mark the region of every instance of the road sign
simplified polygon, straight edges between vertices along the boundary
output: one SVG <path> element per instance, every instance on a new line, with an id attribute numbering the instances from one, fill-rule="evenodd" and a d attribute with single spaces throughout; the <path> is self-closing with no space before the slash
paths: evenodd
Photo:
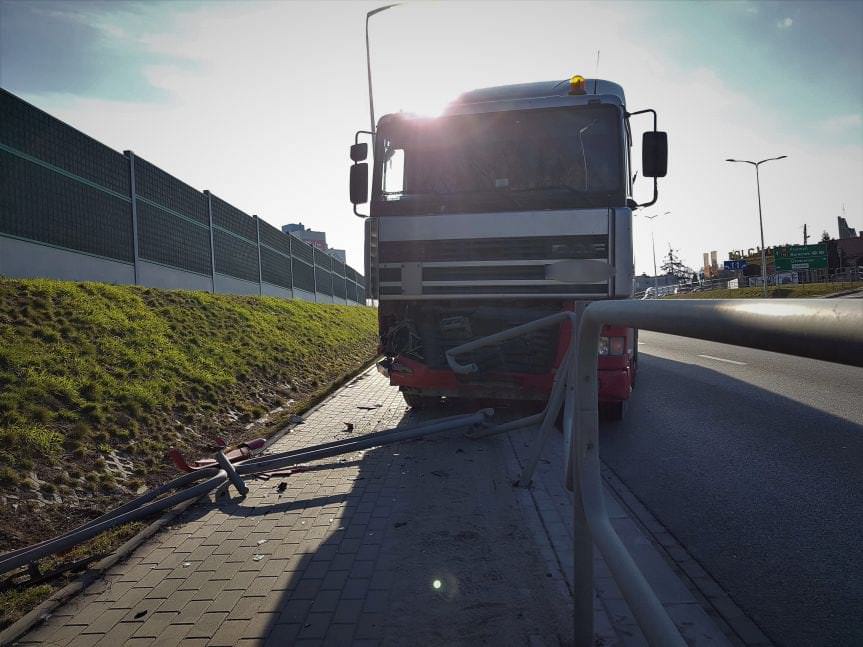
<path id="1" fill-rule="evenodd" d="M 826 244 L 820 243 L 812 245 L 793 245 L 774 248 L 775 262 L 775 269 L 779 271 L 783 270 L 787 271 L 794 270 L 827 268 L 827 253 Z"/>
<path id="2" fill-rule="evenodd" d="M 728 260 L 724 261 L 724 270 L 741 270 L 747 268 L 747 261 L 744 259 L 736 259 L 734 260 Z"/>

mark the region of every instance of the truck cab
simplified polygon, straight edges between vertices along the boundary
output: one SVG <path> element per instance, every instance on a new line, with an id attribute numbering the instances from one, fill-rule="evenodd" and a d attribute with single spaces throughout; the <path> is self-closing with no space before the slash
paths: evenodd
<path id="1" fill-rule="evenodd" d="M 374 156 L 369 217 L 366 222 L 366 269 L 368 297 L 379 302 L 381 368 L 413 407 L 429 406 L 442 398 L 480 400 L 545 400 L 569 340 L 565 325 L 507 342 L 465 358 L 479 367 L 477 374 L 457 375 L 448 368 L 445 353 L 450 348 L 591 300 L 631 298 L 633 289 L 632 214 L 639 205 L 632 199 L 630 116 L 622 88 L 613 82 L 576 76 L 568 80 L 513 85 L 475 90 L 459 96 L 440 117 L 429 118 L 400 113 L 382 116 L 373 135 Z M 621 415 L 637 371 L 637 337 L 632 329 L 606 328 L 599 359 L 600 401 L 615 415 Z M 641 174 L 665 174 L 665 133 L 656 132 L 645 133 Z M 355 206 L 366 202 L 367 169 L 361 144 L 352 147 L 351 198 Z"/>

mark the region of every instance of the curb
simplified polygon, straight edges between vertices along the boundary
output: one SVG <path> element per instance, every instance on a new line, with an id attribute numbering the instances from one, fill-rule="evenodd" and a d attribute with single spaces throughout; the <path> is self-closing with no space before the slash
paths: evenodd
<path id="1" fill-rule="evenodd" d="M 821 298 L 838 298 L 849 295 L 858 293 L 863 291 L 863 289 L 859 288 L 851 289 L 822 296 Z"/>
<path id="2" fill-rule="evenodd" d="M 196 498 L 182 503 L 169 510 L 119 547 L 109 555 L 90 567 L 76 579 L 57 591 L 53 592 L 49 598 L 27 613 L 0 633 L 0 646 L 9 644 L 49 617 L 53 611 L 84 590 L 103 576 L 106 571 L 133 553 L 141 544 L 192 507 L 212 493 L 208 493 Z M 318 410 L 330 400 L 347 384 L 373 367 L 380 357 L 376 356 L 359 368 L 335 382 L 309 407 L 296 415 L 300 417 L 300 421 L 289 423 L 268 437 L 262 452 L 266 450 L 285 435 L 302 423 L 304 418 Z"/>
<path id="3" fill-rule="evenodd" d="M 184 502 L 171 509 L 127 541 L 110 554 L 85 571 L 80 577 L 54 593 L 46 600 L 0 633 L 0 645 L 7 645 L 50 616 L 53 611 L 102 577 L 104 572 L 126 558 L 144 542 L 206 496 L 206 495 Z"/>
<path id="4" fill-rule="evenodd" d="M 682 581 L 711 619 L 734 645 L 749 647 L 769 647 L 773 644 L 752 619 L 744 613 L 724 590 L 700 564 L 654 516 L 629 489 L 610 467 L 602 463 L 602 480 L 616 496 L 621 505 L 671 567 L 676 576 Z"/>

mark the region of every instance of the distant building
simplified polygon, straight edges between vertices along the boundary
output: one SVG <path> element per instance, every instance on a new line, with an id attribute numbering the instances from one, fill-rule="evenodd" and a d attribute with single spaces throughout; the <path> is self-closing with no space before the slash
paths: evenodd
<path id="1" fill-rule="evenodd" d="M 301 223 L 283 225 L 282 230 L 284 233 L 292 235 L 308 243 L 322 251 L 328 251 L 325 232 L 308 229 Z"/>
<path id="2" fill-rule="evenodd" d="M 334 258 L 342 263 L 346 263 L 346 251 L 342 249 L 328 248 L 330 249 L 326 250 L 328 254 Z"/>
<path id="3" fill-rule="evenodd" d="M 838 239 L 842 239 L 857 238 L 857 233 L 855 228 L 849 227 L 845 218 L 839 215 L 838 220 L 838 230 L 839 234 Z"/>

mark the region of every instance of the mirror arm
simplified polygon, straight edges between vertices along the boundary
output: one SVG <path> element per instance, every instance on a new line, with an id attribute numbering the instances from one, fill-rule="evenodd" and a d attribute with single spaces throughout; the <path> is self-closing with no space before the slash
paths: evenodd
<path id="1" fill-rule="evenodd" d="M 657 116 L 655 109 L 645 109 L 633 112 L 626 112 L 626 118 L 629 119 L 629 117 L 641 114 L 651 113 L 653 117 L 653 130 L 655 133 L 658 129 Z M 650 206 L 657 202 L 658 198 L 658 181 L 656 177 L 654 177 L 654 193 L 653 198 L 651 201 L 637 205 L 637 207 L 645 207 Z"/>
<path id="2" fill-rule="evenodd" d="M 652 113 L 653 117 L 653 130 L 656 131 L 658 130 L 657 119 L 657 112 L 653 109 L 646 109 L 633 112 L 627 112 L 625 116 L 627 119 L 632 116 L 648 113 Z"/>
<path id="3" fill-rule="evenodd" d="M 367 214 L 363 214 L 357 211 L 357 205 L 353 203 L 353 214 L 357 216 L 364 219 L 368 218 L 370 216 Z"/>
<path id="4" fill-rule="evenodd" d="M 658 199 L 658 181 L 656 177 L 653 178 L 654 185 L 654 189 L 653 198 L 651 201 L 637 205 L 637 208 L 650 206 L 656 203 Z"/>

